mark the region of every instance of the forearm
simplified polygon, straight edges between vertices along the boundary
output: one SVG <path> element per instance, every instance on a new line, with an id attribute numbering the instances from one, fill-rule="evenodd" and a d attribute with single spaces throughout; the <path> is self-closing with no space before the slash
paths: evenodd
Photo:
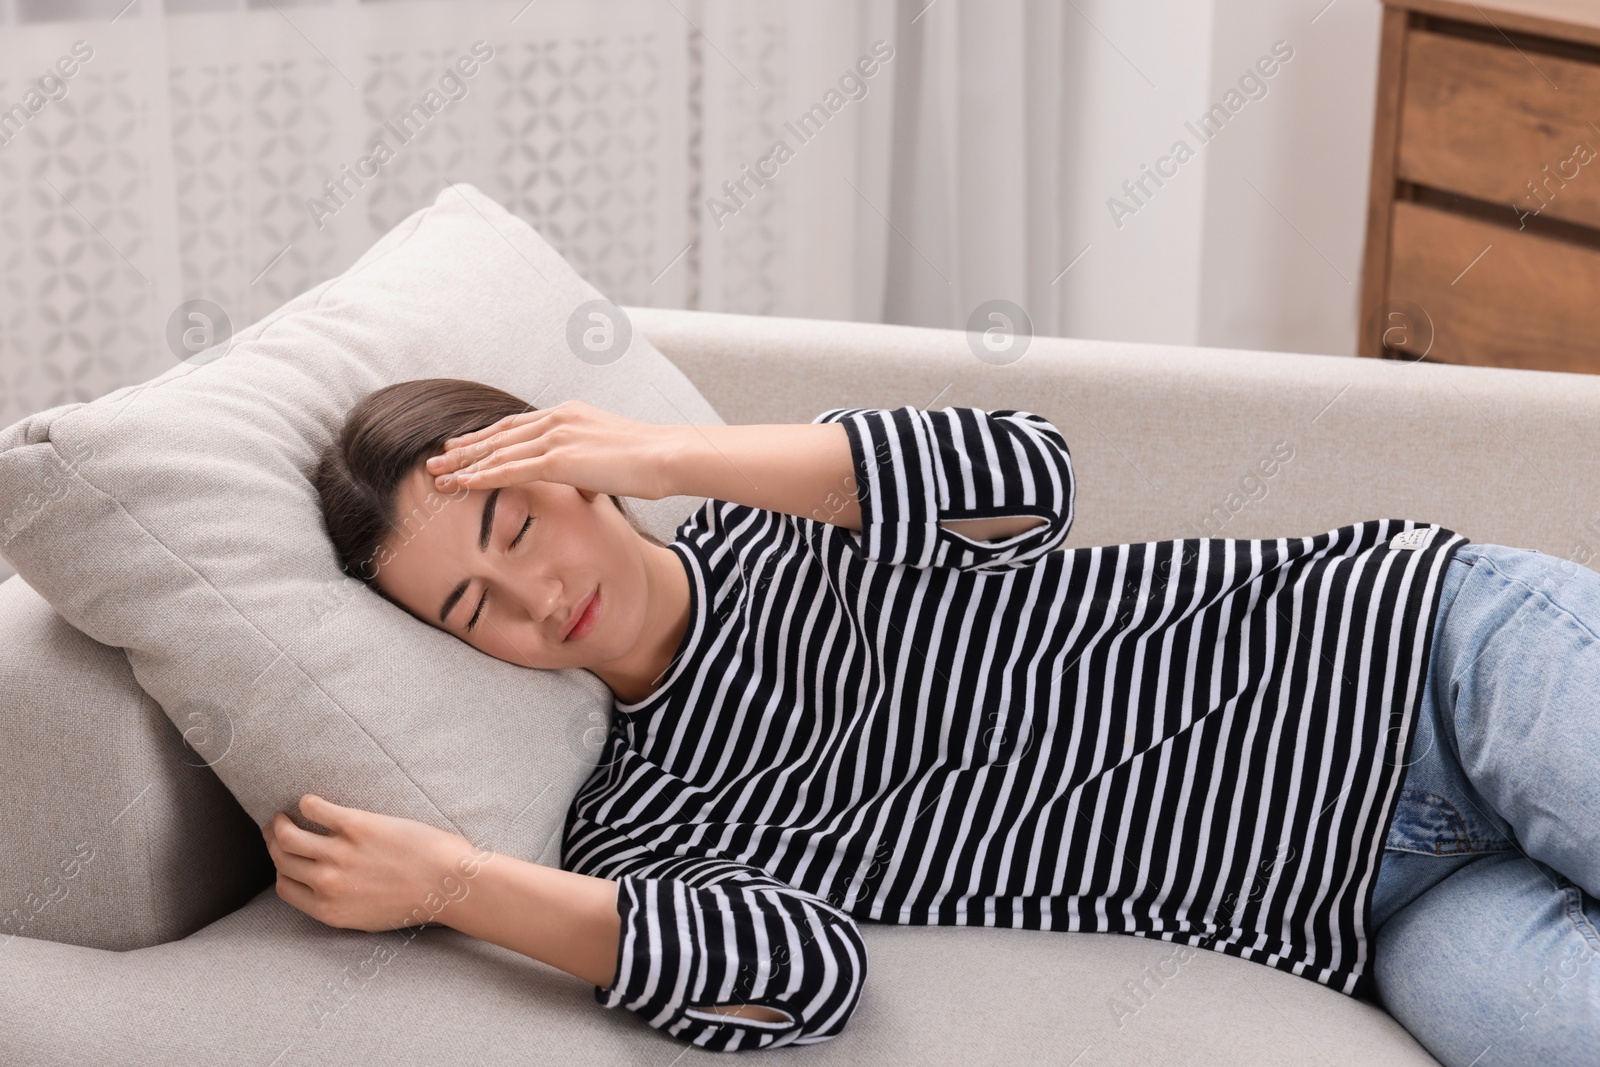
<path id="1" fill-rule="evenodd" d="M 616 904 L 618 885 L 614 880 L 582 875 L 493 853 L 463 879 L 469 890 L 440 913 L 439 920 L 459 931 L 534 958 L 604 988 L 613 984 L 622 926 Z"/>
<path id="2" fill-rule="evenodd" d="M 621 921 L 617 906 L 618 882 L 531 863 L 496 853 L 481 861 L 477 852 L 456 866 L 467 876 L 468 892 L 438 914 L 440 921 L 465 934 L 505 947 L 554 966 L 603 989 L 614 985 L 621 937 Z M 738 1004 L 706 1007 L 710 1011 L 771 1021 L 783 1020 L 783 1014 L 757 1005 Z"/>
<path id="3" fill-rule="evenodd" d="M 842 423 L 833 422 L 816 424 L 779 424 L 681 427 L 679 445 L 667 459 L 668 480 L 677 495 L 707 497 L 814 519 L 860 532 L 862 524 L 849 438 Z M 990 519 L 948 520 L 941 525 L 974 539 L 1003 539 L 1044 522 L 1038 517 L 1022 516 Z"/>
<path id="4" fill-rule="evenodd" d="M 845 428 L 840 423 L 683 426 L 678 447 L 667 459 L 667 475 L 676 495 L 707 497 L 809 518 L 860 531 L 861 521 L 851 450 Z"/>

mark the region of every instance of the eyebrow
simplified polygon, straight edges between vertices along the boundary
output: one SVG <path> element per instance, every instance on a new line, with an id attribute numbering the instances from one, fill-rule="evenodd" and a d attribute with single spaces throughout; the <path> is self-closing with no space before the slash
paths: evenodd
<path id="1" fill-rule="evenodd" d="M 482 515 L 478 545 L 480 552 L 486 551 L 490 539 L 497 502 L 501 489 L 496 487 L 489 495 L 485 502 Z"/>
<path id="2" fill-rule="evenodd" d="M 492 531 L 494 517 L 501 488 L 496 488 L 488 496 L 483 507 L 478 544 L 480 552 L 486 551 Z M 442 624 L 465 593 L 470 580 L 464 579 L 453 588 L 444 601 L 439 612 L 439 619 Z"/>

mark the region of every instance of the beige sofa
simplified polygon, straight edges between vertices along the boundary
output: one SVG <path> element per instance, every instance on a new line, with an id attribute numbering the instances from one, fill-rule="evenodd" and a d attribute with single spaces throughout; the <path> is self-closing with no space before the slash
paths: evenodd
<path id="1" fill-rule="evenodd" d="M 18 578 L 0 585 L 0 746 L 8 756 L 0 837 L 0 1064 L 246 1063 L 264 1065 L 598 1062 L 683 1065 L 713 1056 L 655 1032 L 630 1013 L 597 1008 L 588 984 L 527 958 L 443 928 L 377 936 L 322 926 L 278 899 L 257 828 L 134 680 L 123 655 L 76 632 Z M 1064 430 L 1079 479 L 1076 523 L 1066 548 L 1172 537 L 1305 535 L 1374 516 L 1438 522 L 1479 541 L 1527 546 L 1589 563 L 1600 550 L 1600 378 L 1565 374 L 1037 338 L 1020 361 L 999 367 L 976 359 L 963 332 L 629 308 L 635 326 L 681 367 L 729 423 L 804 422 L 826 407 L 966 404 L 1037 411 Z M 864 925 L 871 970 L 857 1014 L 842 1037 L 815 1047 L 772 1054 L 810 1063 L 1431 1064 L 1436 1061 L 1379 1008 L 1257 964 L 1203 951 L 1182 963 L 1172 944 L 1119 935 Z"/>

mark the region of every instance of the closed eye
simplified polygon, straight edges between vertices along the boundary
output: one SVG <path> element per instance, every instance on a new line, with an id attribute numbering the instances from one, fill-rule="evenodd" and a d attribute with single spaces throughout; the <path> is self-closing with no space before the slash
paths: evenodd
<path id="1" fill-rule="evenodd" d="M 533 516 L 530 515 L 524 522 L 516 536 L 509 542 L 508 549 L 515 548 L 532 524 Z"/>
<path id="2" fill-rule="evenodd" d="M 472 616 L 466 625 L 467 632 L 473 632 L 489 598 L 487 590 L 485 590 Z M 508 543 L 508 550 L 516 547 L 532 524 L 534 517 L 530 515 L 524 522 L 516 536 Z"/>

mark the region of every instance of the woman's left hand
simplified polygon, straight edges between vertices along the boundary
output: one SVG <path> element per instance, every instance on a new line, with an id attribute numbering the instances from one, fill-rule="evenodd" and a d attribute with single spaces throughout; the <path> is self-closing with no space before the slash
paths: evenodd
<path id="1" fill-rule="evenodd" d="M 459 486 L 469 489 L 487 489 L 534 481 L 557 482 L 593 492 L 653 500 L 675 495 L 668 467 L 687 427 L 638 422 L 575 399 L 543 409 L 511 415 L 485 427 L 445 442 L 446 452 L 428 459 L 427 468 L 440 492 L 451 493 Z"/>
<path id="2" fill-rule="evenodd" d="M 465 838 L 417 821 L 339 805 L 313 794 L 301 797 L 300 808 L 307 818 L 331 829 L 331 836 L 303 830 L 281 811 L 263 827 L 263 834 L 278 873 L 277 894 L 289 904 L 332 927 L 378 932 L 445 920 L 433 916 L 465 893 L 461 875 L 456 873 L 462 857 L 480 854 Z"/>

